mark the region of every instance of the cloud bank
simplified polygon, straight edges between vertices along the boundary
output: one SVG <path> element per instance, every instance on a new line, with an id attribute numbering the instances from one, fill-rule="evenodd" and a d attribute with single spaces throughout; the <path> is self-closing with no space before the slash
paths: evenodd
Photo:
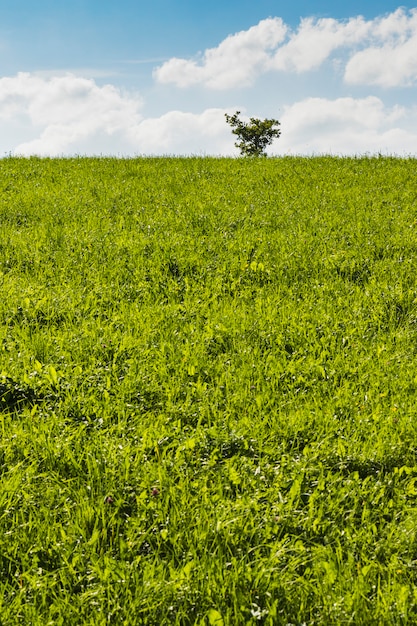
<path id="1" fill-rule="evenodd" d="M 360 99 L 348 97 L 332 100 L 324 98 L 306 98 L 287 107 L 281 119 L 282 127 L 286 131 L 276 145 L 280 153 L 307 154 L 323 154 L 352 155 L 379 153 L 406 155 L 416 154 L 417 130 L 417 107 L 409 108 L 397 105 L 393 107 L 386 107 L 380 98 L 373 96 Z"/>
<path id="2" fill-rule="evenodd" d="M 21 73 L 13 77 L 0 78 L 0 123 L 7 123 L 17 118 L 23 119 L 28 126 L 38 135 L 35 139 L 20 144 L 15 148 L 15 152 L 23 155 L 30 154 L 40 154 L 57 155 L 65 152 L 98 134 L 109 137 L 123 136 L 127 127 L 139 123 L 141 100 L 137 97 L 124 95 L 112 85 L 98 86 L 93 80 L 70 75 L 47 79 L 27 73 Z"/>
<path id="3" fill-rule="evenodd" d="M 262 21 L 248 30 L 227 37 L 218 47 L 207 50 L 201 60 L 188 60 L 175 58 L 171 59 L 155 70 L 154 76 L 159 83 L 173 83 L 181 87 L 187 87 L 199 82 L 212 89 L 228 89 L 237 86 L 247 86 L 252 84 L 257 75 L 263 72 L 265 67 L 269 62 L 272 52 L 285 37 L 287 28 L 280 18 L 271 18 Z"/>
<path id="4" fill-rule="evenodd" d="M 142 100 L 139 96 L 123 92 L 111 85 L 99 86 L 92 80 L 71 75 L 47 78 L 20 72 L 17 76 L 0 78 L 0 131 L 11 124 L 22 123 L 34 137 L 15 146 L 13 153 L 20 155 L 60 156 L 66 154 L 156 154 L 185 154 L 222 153 L 230 142 L 225 125 L 223 109 L 209 109 L 197 114 L 189 112 L 171 111 L 157 118 L 144 119 L 141 113 Z"/>
<path id="5" fill-rule="evenodd" d="M 28 74 L 0 79 L 0 134 L 12 123 L 24 123 L 32 138 L 16 145 L 13 152 L 20 155 L 60 156 L 66 154 L 113 154 L 126 155 L 153 154 L 238 155 L 230 129 L 225 123 L 224 112 L 233 113 L 231 108 L 209 108 L 197 113 L 174 110 L 153 118 L 146 118 L 141 115 L 142 99 L 138 96 L 123 92 L 110 85 L 99 87 L 94 81 L 72 75 L 55 78 L 43 78 Z M 282 136 L 269 151 L 275 154 L 305 154 L 324 153 L 345 154 L 371 152 L 382 152 L 401 154 L 415 154 L 417 142 L 417 107 L 385 106 L 382 100 L 374 96 L 363 98 L 308 98 L 286 105 L 281 118 Z"/>
<path id="6" fill-rule="evenodd" d="M 362 17 L 355 17 L 342 22 L 331 18 L 304 18 L 294 32 L 279 18 L 267 18 L 248 30 L 229 36 L 215 48 L 208 49 L 196 59 L 172 58 L 156 69 L 153 75 L 158 82 L 183 87 L 199 84 L 211 89 L 227 89 L 252 85 L 258 76 L 271 71 L 294 72 L 301 73 L 317 69 L 337 51 L 341 54 L 341 61 L 344 65 L 344 81 L 350 84 L 373 84 L 386 87 L 415 85 L 417 81 L 417 8 L 410 11 L 401 8 L 393 13 L 367 21 Z"/>

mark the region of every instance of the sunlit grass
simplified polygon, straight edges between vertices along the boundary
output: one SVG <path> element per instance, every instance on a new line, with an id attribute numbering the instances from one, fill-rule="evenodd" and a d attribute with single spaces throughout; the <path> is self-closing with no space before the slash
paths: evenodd
<path id="1" fill-rule="evenodd" d="M 0 595 L 2 624 L 308 624 L 411 624 L 417 622 L 417 458 L 417 369 L 415 364 L 417 331 L 417 162 L 412 159 L 378 158 L 339 159 L 326 157 L 269 159 L 3 159 L 0 163 L 0 330 L 1 506 Z"/>

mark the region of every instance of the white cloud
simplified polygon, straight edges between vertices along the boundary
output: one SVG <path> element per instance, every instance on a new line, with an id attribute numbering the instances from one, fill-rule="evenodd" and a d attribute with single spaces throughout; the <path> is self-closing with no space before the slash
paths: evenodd
<path id="1" fill-rule="evenodd" d="M 139 111 L 142 103 L 138 97 L 123 94 L 111 84 L 100 87 L 92 80 L 71 75 L 60 76 L 48 79 L 26 73 L 20 73 L 13 77 L 0 78 L 0 121 L 6 122 L 24 116 L 35 134 L 37 138 L 19 144 L 14 151 L 19 154 L 38 154 L 57 155 L 68 152 L 76 152 L 79 144 L 94 136 L 103 135 L 108 137 L 115 136 L 114 144 L 117 144 L 117 136 L 122 140 L 130 126 L 138 124 L 141 118 Z"/>
<path id="2" fill-rule="evenodd" d="M 375 21 L 372 34 L 375 39 L 381 41 L 381 45 L 372 45 L 365 49 L 358 52 L 351 57 L 346 66 L 345 75 L 346 82 L 353 84 L 374 84 L 384 87 L 411 86 L 417 82 L 417 10 L 412 10 L 408 17 L 402 9 L 386 17 Z"/>
<path id="3" fill-rule="evenodd" d="M 417 15 L 417 9 L 411 9 L 408 13 L 402 8 L 398 8 L 397 10 L 384 16 L 375 18 L 372 22 L 373 28 L 372 27 L 373 36 L 387 42 L 391 39 L 392 41 L 399 40 L 405 41 L 415 30 Z"/>
<path id="4" fill-rule="evenodd" d="M 308 98 L 287 106 L 280 117 L 282 134 L 268 150 L 268 154 L 330 154 L 351 155 L 383 153 L 403 155 L 416 154 L 417 136 L 417 108 L 408 108 L 400 106 L 388 107 L 377 97 L 370 96 L 359 99 L 348 97 L 331 100 L 324 98 Z M 234 148 L 235 137 L 225 122 L 223 109 L 208 109 L 198 114 L 171 111 L 157 118 L 145 119 L 132 130 L 131 138 L 139 153 L 150 154 L 208 154 L 229 156 L 238 154 L 238 150 Z"/>
<path id="5" fill-rule="evenodd" d="M 149 154 L 162 154 L 189 155 L 193 154 L 234 155 L 238 152 L 234 146 L 235 139 L 224 119 L 224 112 L 233 113 L 235 108 L 206 108 L 197 113 L 172 109 L 159 117 L 145 118 L 140 113 L 142 102 L 137 95 L 123 93 L 112 85 L 98 86 L 94 81 L 70 75 L 48 78 L 27 74 L 20 75 L 0 79 L 0 136 L 4 144 L 4 137 L 10 134 L 14 154 L 59 156 L 65 154 L 117 154 L 122 155 Z M 387 107 L 381 99 L 371 96 L 363 99 L 347 98 L 309 98 L 287 105 L 280 116 L 282 135 L 268 151 L 275 154 L 296 153 L 306 154 L 319 153 L 354 154 L 385 152 L 400 154 L 416 154 L 417 138 L 417 108 L 399 106 Z M 256 109 L 250 113 L 257 117 Z"/>
<path id="6" fill-rule="evenodd" d="M 123 93 L 112 85 L 99 86 L 92 80 L 71 75 L 45 78 L 41 76 L 21 72 L 18 76 L 0 78 L 0 136 L 7 136 L 7 129 L 13 129 L 13 133 L 21 138 L 13 147 L 12 152 L 21 155 L 59 156 L 65 154 L 118 154 L 123 155 L 146 154 L 223 154 L 230 145 L 229 133 L 224 117 L 225 110 L 217 108 L 207 109 L 198 114 L 179 111 L 171 111 L 157 118 L 144 119 L 140 113 L 142 102 L 138 96 Z"/>
<path id="7" fill-rule="evenodd" d="M 363 39 L 369 31 L 370 26 L 361 16 L 345 22 L 341 22 L 330 18 L 317 20 L 310 18 L 302 20 L 298 29 L 295 33 L 291 34 L 289 42 L 279 48 L 270 62 L 270 68 L 277 70 L 303 72 L 317 68 L 326 60 L 333 51 L 344 46 L 349 46 L 357 43 Z"/>
<path id="8" fill-rule="evenodd" d="M 226 125 L 224 115 L 225 109 L 207 109 L 199 114 L 177 111 L 171 111 L 158 118 L 151 118 L 144 120 L 132 130 L 132 138 L 140 153 L 161 154 L 208 154 L 221 155 L 231 151 L 230 133 Z"/>
<path id="9" fill-rule="evenodd" d="M 271 53 L 285 37 L 287 29 L 280 18 L 269 18 L 259 22 L 259 24 L 249 29 L 227 37 L 217 48 L 207 49 L 199 61 L 173 58 L 155 70 L 154 75 L 157 81 L 161 83 L 174 83 L 181 87 L 187 87 L 193 84 L 201 83 L 211 88 L 218 89 L 224 89 L 251 84 L 258 73 L 264 71 L 269 62 Z"/>
<path id="10" fill-rule="evenodd" d="M 417 82 L 417 36 L 415 38 L 397 47 L 389 45 L 378 48 L 373 47 L 358 53 L 350 60 L 346 67 L 345 74 L 345 79 L 347 83 L 356 84 L 378 85 L 387 88 L 401 86 L 411 86 Z"/>
<path id="11" fill-rule="evenodd" d="M 303 18 L 297 30 L 293 31 L 279 18 L 269 18 L 245 31 L 229 36 L 215 48 L 208 49 L 196 60 L 172 58 L 153 71 L 155 79 L 161 83 L 171 83 L 183 88 L 199 83 L 211 89 L 229 89 L 251 85 L 261 75 L 269 71 L 304 72 L 316 69 L 337 50 L 347 56 L 345 79 L 348 83 L 365 84 L 371 83 L 386 86 L 411 85 L 417 80 L 417 8 L 410 11 L 399 9 L 393 13 L 367 21 L 361 16 L 347 20 Z"/>
<path id="12" fill-rule="evenodd" d="M 394 155 L 416 155 L 417 135 L 417 106 L 409 108 L 402 106 L 387 107 L 380 98 L 370 96 L 365 98 L 356 99 L 351 97 L 338 98 L 333 100 L 325 98 L 307 98 L 286 106 L 280 118 L 282 134 L 267 151 L 271 155 L 302 154 L 308 155 L 321 154 L 352 155 L 384 153 Z M 215 131 L 211 136 L 211 143 L 216 149 L 206 152 L 226 156 L 239 153 L 232 147 L 236 138 L 232 136 L 228 127 L 224 130 L 224 111 L 212 109 L 211 113 Z M 181 134 L 194 134 L 204 144 L 205 139 L 197 130 L 205 127 L 207 111 L 200 115 L 182 117 Z M 162 129 L 164 125 L 159 126 L 164 118 L 167 128 L 175 118 L 169 115 L 153 120 L 154 128 Z M 241 115 L 242 119 L 247 120 L 246 115 Z M 148 122 L 141 123 L 146 127 Z"/>
<path id="13" fill-rule="evenodd" d="M 396 106 L 389 108 L 377 97 L 371 96 L 363 99 L 341 98 L 333 100 L 322 98 L 308 98 L 287 107 L 281 119 L 283 131 L 282 137 L 276 145 L 280 153 L 313 154 L 362 154 L 366 153 L 415 154 L 417 142 L 417 109 Z"/>

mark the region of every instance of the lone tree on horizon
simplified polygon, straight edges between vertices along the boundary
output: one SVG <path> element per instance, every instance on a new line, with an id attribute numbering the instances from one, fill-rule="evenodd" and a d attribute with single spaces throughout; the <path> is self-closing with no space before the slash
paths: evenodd
<path id="1" fill-rule="evenodd" d="M 242 156 L 266 156 L 265 148 L 272 143 L 273 139 L 279 137 L 281 133 L 279 121 L 274 119 L 266 119 L 262 120 L 255 118 L 250 118 L 249 124 L 239 119 L 240 111 L 236 111 L 236 113 L 232 115 L 225 114 L 226 121 L 232 127 L 232 133 L 240 138 L 234 145 L 239 149 Z"/>

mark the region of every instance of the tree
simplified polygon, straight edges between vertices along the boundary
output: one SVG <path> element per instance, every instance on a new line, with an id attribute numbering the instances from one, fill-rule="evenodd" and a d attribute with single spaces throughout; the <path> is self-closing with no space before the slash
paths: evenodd
<path id="1" fill-rule="evenodd" d="M 266 156 L 265 149 L 274 139 L 279 137 L 281 133 L 279 121 L 274 119 L 266 119 L 262 120 L 255 118 L 250 118 L 249 124 L 239 119 L 240 111 L 236 111 L 234 115 L 225 114 L 227 123 L 233 128 L 232 133 L 238 136 L 240 140 L 234 144 L 239 149 L 242 156 Z"/>

